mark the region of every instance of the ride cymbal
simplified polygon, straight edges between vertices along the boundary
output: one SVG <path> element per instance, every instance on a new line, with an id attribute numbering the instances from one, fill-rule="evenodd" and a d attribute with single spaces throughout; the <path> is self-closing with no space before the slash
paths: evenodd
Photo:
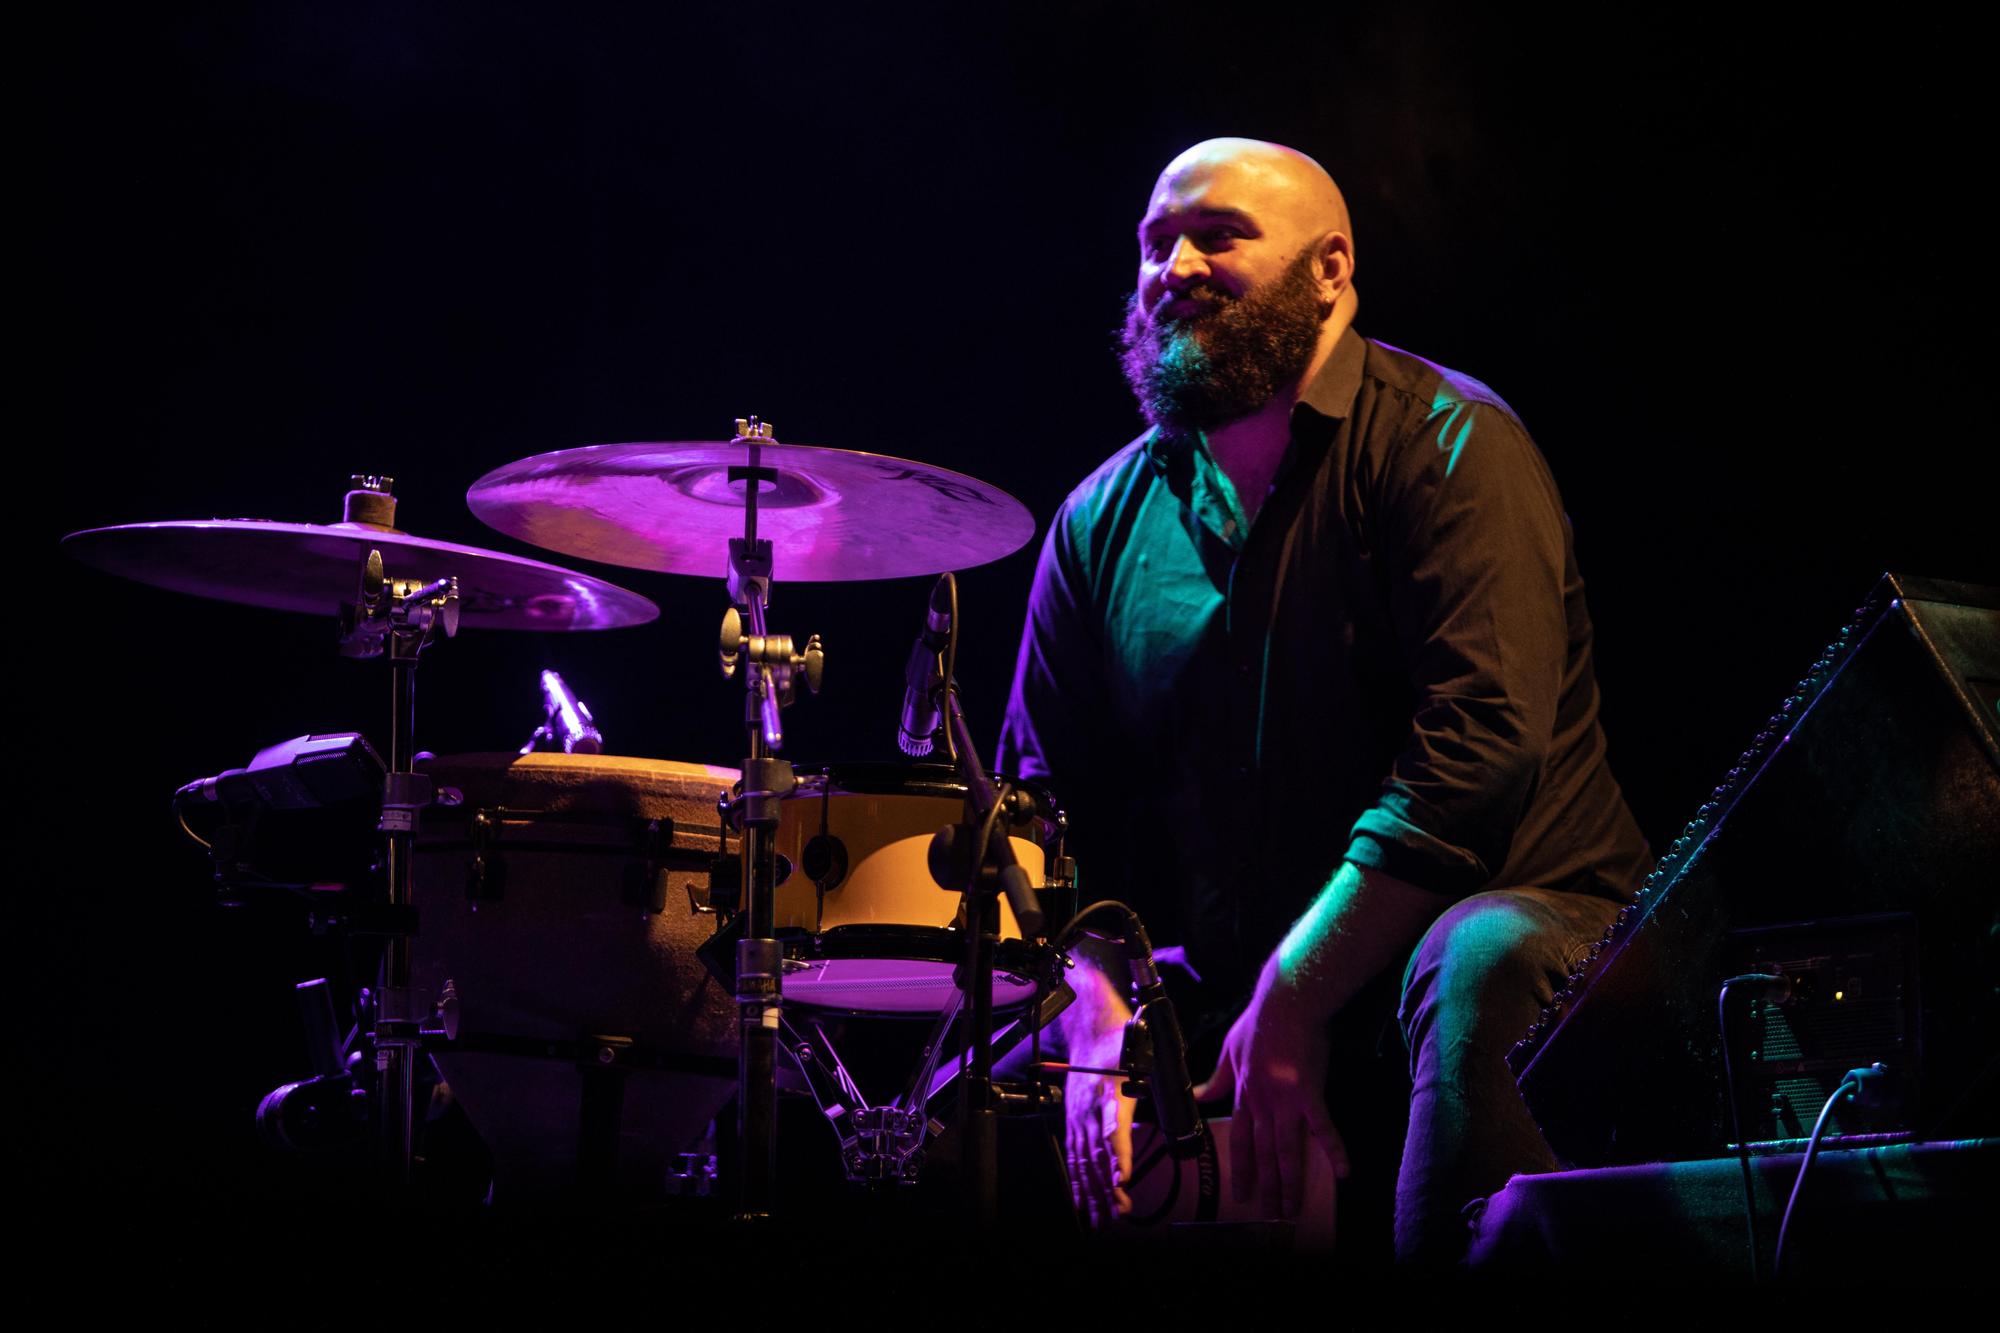
<path id="1" fill-rule="evenodd" d="M 934 465 L 874 454 L 771 441 L 758 443 L 759 465 L 776 476 L 759 482 L 756 535 L 773 543 L 775 577 L 782 582 L 831 582 L 915 576 L 969 568 L 1009 555 L 1034 537 L 1035 519 L 1019 501 L 987 483 Z M 717 576 L 727 571 L 727 541 L 744 536 L 745 478 L 729 474 L 748 463 L 749 445 L 738 442 L 646 442 L 581 447 L 526 458 L 491 471 L 470 489 L 467 502 L 482 522 L 532 545 L 605 563 L 672 573 Z"/>

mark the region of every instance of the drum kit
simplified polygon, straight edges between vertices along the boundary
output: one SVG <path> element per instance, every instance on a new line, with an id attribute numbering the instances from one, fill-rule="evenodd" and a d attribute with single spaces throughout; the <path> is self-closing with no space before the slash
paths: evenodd
<path id="1" fill-rule="evenodd" d="M 423 1091 L 433 1069 L 492 1151 L 495 1199 L 605 1190 L 627 1197 L 714 1195 L 746 1219 L 775 1210 L 778 1093 L 810 1095 L 836 1134 L 845 1177 L 879 1187 L 918 1178 L 947 1093 L 956 1098 L 968 1212 L 992 1217 L 996 1116 L 1039 1112 L 1059 1096 L 1052 1080 L 996 1081 L 995 1056 L 1033 1034 L 1067 1003 L 1063 921 L 1076 922 L 1065 818 L 1048 792 L 984 769 L 954 691 L 956 589 L 950 572 L 1004 557 L 1030 540 L 1035 522 L 1021 503 L 986 483 L 923 462 L 778 442 L 769 424 L 747 417 L 727 442 L 609 444 L 531 456 L 486 474 L 467 493 L 472 513 L 501 532 L 564 556 L 725 581 L 730 604 L 714 649 L 721 676 L 741 686 L 746 753 L 736 769 L 607 754 L 588 709 L 553 671 L 542 673 L 547 720 L 521 752 L 430 757 L 416 750 L 415 670 L 423 655 L 462 630 L 588 631 L 643 624 L 659 614 L 649 599 L 575 569 L 401 531 L 390 477 L 356 477 L 338 524 L 219 520 L 145 523 L 74 532 L 63 547 L 86 565 L 173 591 L 337 620 L 342 654 L 382 661 L 392 677 L 386 763 L 359 734 L 300 738 L 176 797 L 185 828 L 240 822 L 239 805 L 294 808 L 365 792 L 360 879 L 314 920 L 381 941 L 379 972 L 353 997 L 354 1031 L 342 1040 L 325 983 L 302 986 L 316 1075 L 273 1092 L 259 1114 L 270 1138 L 293 1143 L 312 1125 L 368 1126 L 390 1179 L 410 1178 Z M 795 768 L 784 757 L 783 707 L 823 686 L 823 644 L 773 632 L 769 593 L 778 579 L 825 583 L 942 573 L 911 660 L 902 741 L 914 757 L 941 741 L 946 763 Z M 841 1051 L 878 1027 L 926 1035 L 892 1091 Z"/>

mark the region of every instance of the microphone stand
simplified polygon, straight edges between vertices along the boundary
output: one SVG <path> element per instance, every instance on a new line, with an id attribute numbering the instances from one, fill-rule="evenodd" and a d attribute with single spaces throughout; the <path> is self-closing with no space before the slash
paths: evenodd
<path id="1" fill-rule="evenodd" d="M 1000 898 L 1006 895 L 1025 938 L 1035 937 L 1043 926 L 1041 907 L 1027 876 L 1016 860 L 1003 807 L 1010 793 L 993 783 L 980 759 L 957 696 L 956 683 L 941 676 L 942 706 L 957 772 L 966 790 L 966 823 L 941 829 L 933 843 L 932 872 L 943 888 L 961 890 L 967 954 L 957 977 L 970 1027 L 966 1042 L 972 1060 L 961 1101 L 961 1126 L 969 1221 L 981 1230 L 995 1225 L 998 1215 L 997 1119 L 1004 1098 L 993 1081 L 993 972 L 1001 925 Z"/>

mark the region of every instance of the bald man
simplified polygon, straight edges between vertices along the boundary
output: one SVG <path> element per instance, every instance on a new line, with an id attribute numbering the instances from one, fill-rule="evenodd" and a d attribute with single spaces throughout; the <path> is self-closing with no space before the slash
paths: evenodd
<path id="1" fill-rule="evenodd" d="M 1139 271 L 1122 338 L 1124 369 L 1149 428 L 1093 472 L 1060 508 L 1040 556 L 1000 749 L 1002 769 L 1049 783 L 1070 808 L 1085 893 L 1130 901 L 1187 967 L 1174 974 L 1197 1068 L 1215 1069 L 1201 1095 L 1233 1110 L 1232 1187 L 1276 1216 L 1298 1213 L 1310 1154 L 1322 1153 L 1342 1176 L 1342 1247 L 1388 1250 L 1392 1191 L 1395 1254 L 1414 1263 L 1453 1263 L 1464 1248 L 1463 1207 L 1519 1172 L 1557 1165 L 1515 1091 L 1503 1057 L 1643 878 L 1650 856 L 1605 761 L 1587 613 L 1562 504 L 1546 465 L 1511 408 L 1481 383 L 1356 333 L 1355 246 L 1345 201 L 1327 172 L 1302 152 L 1260 141 L 1220 138 L 1193 146 L 1166 166 L 1138 223 Z M 1070 1167 L 1078 1208 L 1100 1225 L 1129 1209 L 1131 1105 L 1110 1080 L 1072 1075 L 1066 1096 Z M 1086 948 L 1062 1035 L 1076 1064 L 1114 1064 L 1128 1006 L 1124 977 Z"/>

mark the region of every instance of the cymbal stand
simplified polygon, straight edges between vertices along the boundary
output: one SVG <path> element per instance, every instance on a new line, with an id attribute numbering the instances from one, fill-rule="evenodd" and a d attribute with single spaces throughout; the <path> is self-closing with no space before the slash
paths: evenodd
<path id="1" fill-rule="evenodd" d="M 414 1067 L 422 1046 L 422 1024 L 436 1006 L 418 1004 L 411 988 L 411 937 L 416 929 L 411 890 L 412 857 L 419 813 L 432 800 L 431 780 L 413 771 L 415 714 L 414 675 L 420 654 L 441 632 L 446 638 L 455 635 L 459 617 L 458 580 L 448 577 L 424 584 L 386 578 L 380 551 L 371 549 L 363 562 L 357 596 L 341 613 L 341 653 L 358 658 L 386 657 L 392 681 L 390 756 L 379 827 L 384 836 L 388 905 L 383 927 L 387 938 L 377 990 L 372 999 L 372 1035 L 377 1081 L 378 1160 L 393 1183 L 407 1184 L 412 1170 Z"/>
<path id="2" fill-rule="evenodd" d="M 799 674 L 815 694 L 820 688 L 824 654 L 818 636 L 810 637 L 803 652 L 796 652 L 791 637 L 769 635 L 766 616 L 773 565 L 772 542 L 758 537 L 758 496 L 764 484 L 777 482 L 777 470 L 761 466 L 763 445 L 774 442 L 773 426 L 754 417 L 737 420 L 733 444 L 747 449 L 747 464 L 728 468 L 728 480 L 744 484 L 744 537 L 729 540 L 728 589 L 733 605 L 723 618 L 719 660 L 725 680 L 743 669 L 748 754 L 742 769 L 742 789 L 730 812 L 741 833 L 741 879 L 746 930 L 737 943 L 736 998 L 739 1009 L 738 1148 L 738 1219 L 755 1220 L 770 1216 L 775 1193 L 777 1044 L 781 1020 L 782 948 L 775 936 L 775 831 L 782 801 L 796 784 L 790 763 L 776 756 L 784 741 L 779 709 L 791 702 Z"/>

